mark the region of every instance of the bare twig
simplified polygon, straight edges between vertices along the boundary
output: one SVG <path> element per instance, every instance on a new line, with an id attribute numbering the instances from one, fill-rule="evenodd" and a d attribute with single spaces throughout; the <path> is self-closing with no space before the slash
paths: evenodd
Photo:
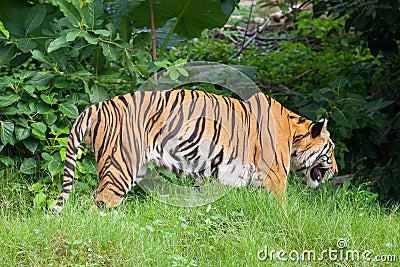
<path id="1" fill-rule="evenodd" d="M 154 18 L 154 14 L 152 0 L 149 0 L 150 19 L 151 23 L 151 27 L 152 43 L 152 57 L 153 61 L 156 60 L 157 57 L 156 52 L 156 38 L 155 29 Z"/>
<path id="2" fill-rule="evenodd" d="M 237 25 L 233 25 L 227 24 L 223 26 L 223 29 L 227 29 L 239 31 L 243 31 L 247 30 L 243 27 Z"/>
<path id="3" fill-rule="evenodd" d="M 151 23 L 151 27 L 152 43 L 152 59 L 154 62 L 157 58 L 156 43 L 156 41 L 155 22 L 154 21 L 154 12 L 153 7 L 152 0 L 149 0 L 150 19 Z M 154 80 L 157 81 L 157 73 L 158 72 L 154 71 Z"/>
<path id="4" fill-rule="evenodd" d="M 300 74 L 293 78 L 295 79 L 293 80 L 297 80 L 305 76 L 311 72 L 311 69 L 309 69 L 304 72 Z"/>
<path id="5" fill-rule="evenodd" d="M 245 44 L 246 34 L 247 36 L 249 25 L 250 25 L 251 15 L 252 17 L 253 5 L 254 5 L 253 1 L 252 1 L 249 12 L 249 14 L 246 27 L 245 32 L 243 36 L 243 39 L 241 47 L 243 47 Z"/>
<path id="6" fill-rule="evenodd" d="M 263 31 L 270 21 L 270 20 L 269 16 L 268 19 L 260 26 L 262 27 L 257 28 L 257 30 L 254 34 L 247 42 L 242 45 L 241 49 L 234 54 L 228 59 L 231 59 L 237 56 L 241 53 L 242 53 L 245 48 L 261 33 L 263 32 Z"/>
<path id="7" fill-rule="evenodd" d="M 298 35 L 296 36 L 284 38 L 270 38 L 256 37 L 256 40 L 261 42 L 265 42 L 266 44 L 266 42 L 281 41 L 289 41 L 299 39 L 306 39 L 305 36 L 301 35 Z"/>
<path id="8" fill-rule="evenodd" d="M 217 33 L 224 37 L 228 39 L 233 43 L 236 44 L 239 42 L 236 40 L 231 36 L 225 33 L 223 29 L 214 29 L 213 32 Z"/>
<path id="9" fill-rule="evenodd" d="M 157 59 L 157 55 L 156 38 L 156 32 L 154 24 L 154 14 L 153 5 L 153 1 L 149 0 L 150 17 L 151 37 L 151 47 L 152 45 L 151 56 L 153 57 L 153 61 Z"/>

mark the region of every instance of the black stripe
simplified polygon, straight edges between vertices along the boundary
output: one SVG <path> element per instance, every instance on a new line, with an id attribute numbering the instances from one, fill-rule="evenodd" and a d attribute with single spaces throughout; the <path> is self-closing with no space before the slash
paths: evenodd
<path id="1" fill-rule="evenodd" d="M 119 98 L 125 106 L 127 109 L 129 106 L 129 104 L 126 99 L 126 95 L 120 95 Z"/>
<path id="2" fill-rule="evenodd" d="M 305 134 L 295 135 L 293 138 L 293 143 L 296 143 L 305 138 L 309 136 L 310 136 L 310 132 L 308 132 Z"/>
<path id="3" fill-rule="evenodd" d="M 218 173 L 218 166 L 222 163 L 223 157 L 223 149 L 221 149 L 219 153 L 214 157 L 211 163 L 211 174 L 212 176 L 216 176 Z"/>
<path id="4" fill-rule="evenodd" d="M 287 166 L 286 168 L 285 164 L 283 160 L 283 155 L 281 151 L 281 163 L 285 172 L 286 175 L 288 173 Z"/>

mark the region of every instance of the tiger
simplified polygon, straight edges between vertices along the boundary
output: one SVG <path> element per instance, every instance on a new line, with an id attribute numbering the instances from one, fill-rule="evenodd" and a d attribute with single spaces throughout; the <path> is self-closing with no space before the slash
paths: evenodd
<path id="1" fill-rule="evenodd" d="M 55 213 L 59 213 L 71 193 L 79 146 L 82 140 L 88 148 L 92 149 L 97 166 L 98 178 L 98 186 L 94 193 L 95 202 L 104 207 L 118 207 L 129 191 L 144 178 L 150 162 L 174 172 L 186 174 L 191 177 L 200 177 L 213 176 L 221 184 L 236 187 L 252 184 L 266 189 L 274 195 L 285 196 L 288 176 L 290 170 L 303 172 L 308 186 L 315 187 L 338 172 L 334 151 L 335 146 L 327 129 L 327 120 L 312 121 L 285 108 L 276 100 L 261 92 L 254 94 L 246 100 L 241 100 L 207 92 L 187 89 L 173 89 L 161 91 L 137 91 L 102 101 L 86 108 L 77 118 L 73 124 L 69 135 L 66 151 L 62 190 L 57 202 L 53 209 Z"/>

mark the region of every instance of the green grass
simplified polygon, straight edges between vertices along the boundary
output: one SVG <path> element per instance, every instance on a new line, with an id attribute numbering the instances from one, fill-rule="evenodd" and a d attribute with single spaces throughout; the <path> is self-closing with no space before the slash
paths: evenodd
<path id="1" fill-rule="evenodd" d="M 32 206 L 33 197 L 27 188 L 29 183 L 16 172 L 8 172 L 0 182 L 0 266 L 398 266 L 400 261 L 400 219 L 398 207 L 383 208 L 376 203 L 374 195 L 365 190 L 349 189 L 335 189 L 326 184 L 316 190 L 312 190 L 294 181 L 289 182 L 287 204 L 285 208 L 267 194 L 266 190 L 253 190 L 249 188 L 234 189 L 221 199 L 208 206 L 193 208 L 181 208 L 163 204 L 154 199 L 131 193 L 119 208 L 101 211 L 90 209 L 93 204 L 88 194 L 76 196 L 69 201 L 60 215 L 54 216 L 47 211 Z M 305 250 L 314 250 L 318 259 L 323 250 L 327 250 L 324 260 L 302 261 L 281 261 L 277 258 L 262 260 L 266 252 L 271 254 L 273 250 L 285 250 L 293 257 Z M 397 261 L 390 263 L 359 261 L 343 258 L 335 261 L 329 259 L 329 249 L 331 249 L 331 259 L 348 251 L 358 251 L 359 255 L 366 250 L 371 251 L 370 258 L 379 255 L 395 255 Z M 337 242 L 342 239 L 348 243 L 344 249 L 338 249 Z M 334 249 L 338 250 L 338 254 L 332 254 Z M 20 180 L 20 184 L 11 181 Z"/>

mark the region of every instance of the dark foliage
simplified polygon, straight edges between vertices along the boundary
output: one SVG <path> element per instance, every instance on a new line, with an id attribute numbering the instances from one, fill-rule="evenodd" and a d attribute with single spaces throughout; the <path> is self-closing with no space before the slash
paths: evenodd
<path id="1" fill-rule="evenodd" d="M 382 123 L 386 126 L 378 131 L 373 127 L 367 127 L 359 133 L 361 138 L 366 140 L 372 136 L 372 142 L 365 146 L 366 149 L 361 150 L 366 158 L 366 172 L 371 175 L 372 182 L 382 194 L 392 198 L 399 199 L 400 195 L 400 99 L 400 57 L 399 53 L 400 29 L 400 2 L 396 0 L 363 0 L 349 1 L 314 1 L 314 15 L 318 17 L 324 14 L 345 18 L 345 28 L 347 32 L 355 32 L 360 34 L 361 40 L 360 44 L 364 45 L 369 48 L 371 54 L 379 60 L 378 64 L 369 66 L 369 72 L 376 72 L 380 74 L 373 79 L 368 74 L 364 78 L 368 85 L 365 91 L 365 98 L 374 100 L 389 103 L 381 112 L 384 116 Z M 357 146 L 352 148 L 359 150 Z"/>

